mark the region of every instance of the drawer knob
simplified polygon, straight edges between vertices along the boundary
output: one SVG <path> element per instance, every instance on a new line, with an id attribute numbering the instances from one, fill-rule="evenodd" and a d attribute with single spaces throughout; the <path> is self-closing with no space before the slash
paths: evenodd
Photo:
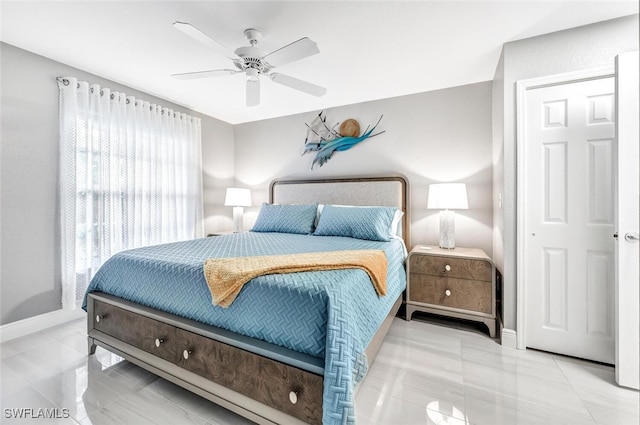
<path id="1" fill-rule="evenodd" d="M 451 292 L 448 288 L 446 291 L 445 289 L 445 294 L 447 297 L 451 295 Z"/>
<path id="2" fill-rule="evenodd" d="M 103 315 L 96 315 L 95 321 L 97 322 L 95 323 L 99 323 L 102 319 L 104 319 L 105 316 Z"/>
<path id="3" fill-rule="evenodd" d="M 289 395 L 289 399 L 292 404 L 296 404 L 298 400 L 298 396 L 296 392 L 294 391 L 290 391 Z"/>
<path id="4" fill-rule="evenodd" d="M 155 345 L 156 347 L 160 347 L 161 344 L 165 342 L 165 339 L 161 338 L 156 338 L 155 341 Z"/>
<path id="5" fill-rule="evenodd" d="M 183 357 L 186 361 L 188 359 L 190 354 L 192 353 L 192 350 L 188 350 L 186 348 L 183 352 Z"/>
<path id="6" fill-rule="evenodd" d="M 451 271 L 451 267 L 448 263 L 446 266 L 445 264 L 445 271 L 447 272 Z"/>

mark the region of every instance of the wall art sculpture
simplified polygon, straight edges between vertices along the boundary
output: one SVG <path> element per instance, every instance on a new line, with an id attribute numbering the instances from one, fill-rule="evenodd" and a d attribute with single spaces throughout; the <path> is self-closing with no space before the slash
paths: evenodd
<path id="1" fill-rule="evenodd" d="M 344 151 L 367 139 L 382 134 L 385 130 L 373 133 L 382 120 L 382 114 L 374 126 L 368 126 L 360 136 L 360 124 L 354 119 L 348 119 L 341 123 L 339 122 L 333 125 L 327 124 L 326 114 L 322 110 L 310 124 L 305 123 L 308 129 L 303 155 L 312 152 L 317 152 L 311 166 L 312 170 L 317 165 L 321 167 L 331 158 L 336 151 Z"/>

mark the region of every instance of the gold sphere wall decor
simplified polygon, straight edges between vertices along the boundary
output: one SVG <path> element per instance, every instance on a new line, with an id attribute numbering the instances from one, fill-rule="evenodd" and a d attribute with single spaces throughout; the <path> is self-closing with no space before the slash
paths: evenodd
<path id="1" fill-rule="evenodd" d="M 360 134 L 360 127 L 358 122 L 354 119 L 346 119 L 341 125 L 339 131 L 340 135 L 344 137 L 358 137 Z"/>

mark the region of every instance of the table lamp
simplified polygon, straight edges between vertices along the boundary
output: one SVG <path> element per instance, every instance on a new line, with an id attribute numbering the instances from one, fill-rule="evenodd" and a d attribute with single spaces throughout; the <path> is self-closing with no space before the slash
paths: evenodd
<path id="1" fill-rule="evenodd" d="M 247 206 L 251 206 L 251 194 L 250 189 L 244 188 L 228 188 L 227 187 L 224 206 L 233 206 L 233 232 L 236 233 L 242 231 L 243 225 L 243 207 Z"/>
<path id="2" fill-rule="evenodd" d="M 440 233 L 439 244 L 440 248 L 451 249 L 455 249 L 455 214 L 453 209 L 468 209 L 468 201 L 467 197 L 466 184 L 462 183 L 440 183 L 438 184 L 429 184 L 428 204 L 427 209 L 437 209 L 441 210 L 439 214 L 440 226 Z"/>

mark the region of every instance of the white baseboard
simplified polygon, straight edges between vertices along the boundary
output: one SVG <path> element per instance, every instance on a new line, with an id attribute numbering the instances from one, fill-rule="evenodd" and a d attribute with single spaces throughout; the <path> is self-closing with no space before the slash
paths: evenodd
<path id="1" fill-rule="evenodd" d="M 501 345 L 510 348 L 516 349 L 517 347 L 517 335 L 516 331 L 511 329 L 503 328 L 501 334 Z"/>
<path id="2" fill-rule="evenodd" d="M 72 310 L 57 310 L 36 316 L 13 322 L 0 326 L 0 343 L 4 342 L 43 330 L 61 324 L 80 318 L 86 317 L 86 312 L 79 308 Z"/>

